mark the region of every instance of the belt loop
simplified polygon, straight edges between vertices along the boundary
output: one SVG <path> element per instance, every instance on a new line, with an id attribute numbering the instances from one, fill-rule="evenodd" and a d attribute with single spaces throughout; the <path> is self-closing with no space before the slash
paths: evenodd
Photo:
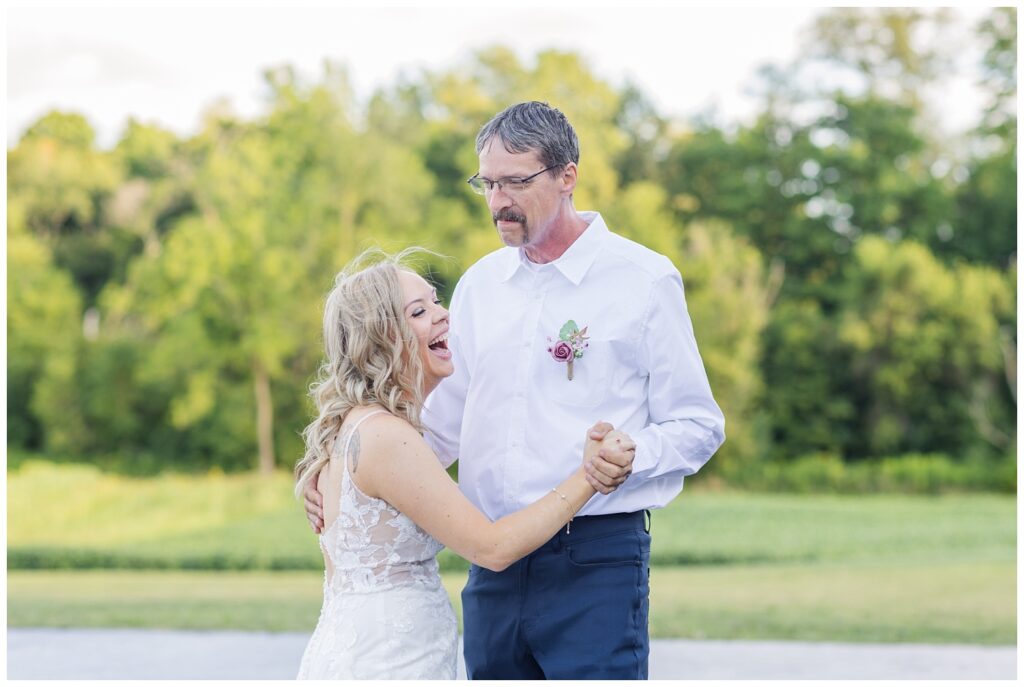
<path id="1" fill-rule="evenodd" d="M 645 529 L 645 533 L 650 533 L 651 525 L 651 512 L 646 509 L 642 512 L 644 513 Z"/>

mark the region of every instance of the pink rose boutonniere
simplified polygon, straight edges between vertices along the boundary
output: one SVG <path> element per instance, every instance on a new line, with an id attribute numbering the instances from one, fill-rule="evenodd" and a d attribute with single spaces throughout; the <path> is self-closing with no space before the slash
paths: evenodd
<path id="1" fill-rule="evenodd" d="M 562 327 L 559 333 L 559 338 L 556 342 L 552 337 L 548 337 L 548 341 L 553 343 L 547 349 L 555 361 L 567 364 L 567 377 L 570 382 L 573 378 L 573 364 L 575 359 L 582 358 L 584 350 L 589 346 L 586 335 L 587 327 L 580 330 L 573 320 L 569 320 Z"/>

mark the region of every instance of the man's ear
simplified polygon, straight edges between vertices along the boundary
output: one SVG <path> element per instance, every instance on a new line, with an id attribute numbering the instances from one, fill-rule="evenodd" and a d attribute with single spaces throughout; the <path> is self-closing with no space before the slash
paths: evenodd
<path id="1" fill-rule="evenodd" d="M 575 162 L 568 162 L 565 166 L 560 176 L 563 183 L 563 193 L 570 195 L 572 194 L 576 186 L 578 179 L 578 168 Z"/>

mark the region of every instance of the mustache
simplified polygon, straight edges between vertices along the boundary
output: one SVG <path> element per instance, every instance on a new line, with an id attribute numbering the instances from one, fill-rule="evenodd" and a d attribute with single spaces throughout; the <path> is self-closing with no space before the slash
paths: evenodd
<path id="1" fill-rule="evenodd" d="M 525 224 L 526 220 L 525 216 L 517 213 L 509 208 L 506 208 L 492 214 L 492 218 L 495 225 L 500 221 L 505 221 L 516 222 L 521 224 Z"/>

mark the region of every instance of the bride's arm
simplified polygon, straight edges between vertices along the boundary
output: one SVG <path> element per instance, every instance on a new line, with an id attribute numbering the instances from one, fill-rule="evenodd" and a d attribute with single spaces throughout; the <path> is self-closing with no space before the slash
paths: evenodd
<path id="1" fill-rule="evenodd" d="M 384 499 L 447 547 L 471 562 L 494 571 L 503 570 L 550 539 L 596 492 L 587 480 L 582 465 L 565 480 L 546 495 L 525 508 L 492 522 L 469 502 L 418 433 L 406 422 L 392 416 L 381 416 L 359 428 L 359 457 L 348 456 L 350 468 L 354 463 L 357 467 L 352 476 L 359 488 L 369 495 Z M 588 439 L 585 446 L 585 458 L 593 455 L 604 444 Z M 603 442 L 621 441 L 622 433 L 610 432 Z"/>

